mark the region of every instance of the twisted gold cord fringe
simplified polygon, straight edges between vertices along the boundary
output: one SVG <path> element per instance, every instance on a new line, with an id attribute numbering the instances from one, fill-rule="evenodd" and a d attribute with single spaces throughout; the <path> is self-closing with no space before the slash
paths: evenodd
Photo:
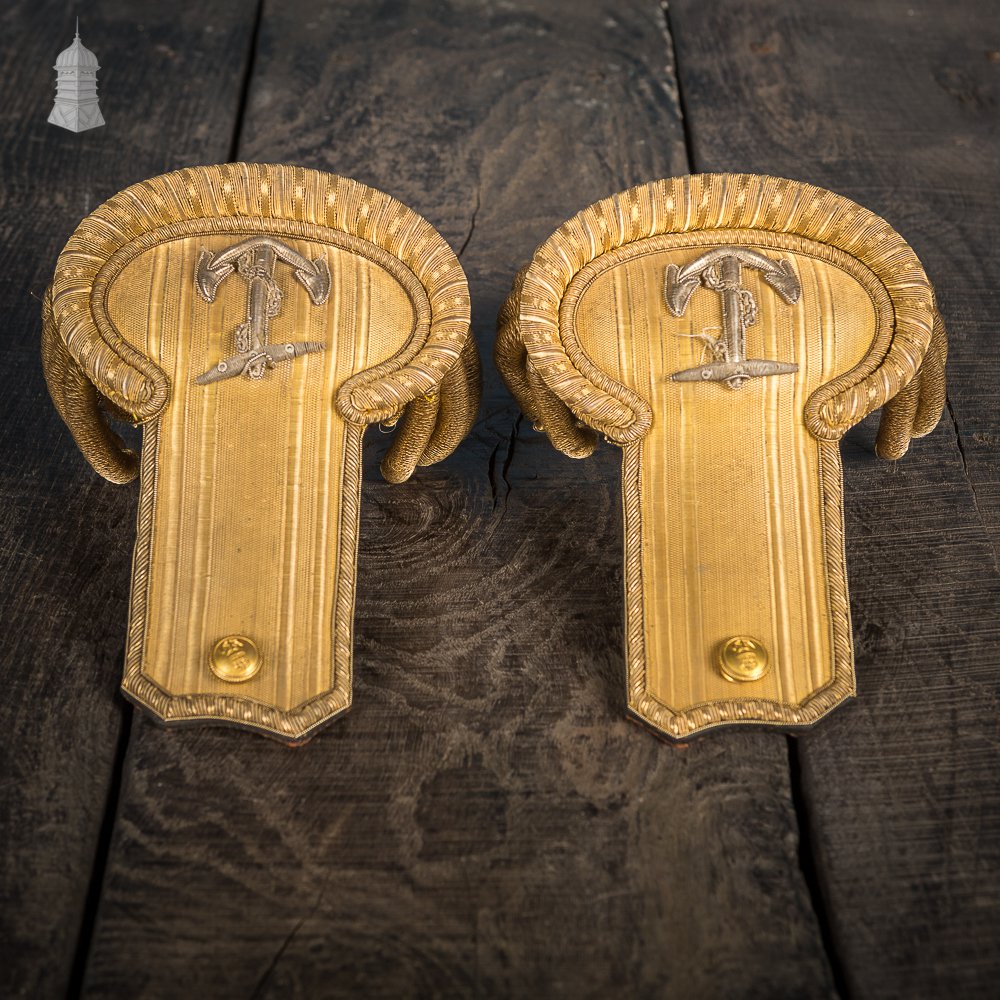
<path id="1" fill-rule="evenodd" d="M 383 477 L 393 483 L 403 482 L 412 475 L 416 467 L 434 464 L 451 454 L 468 433 L 475 421 L 479 406 L 482 379 L 478 353 L 470 337 L 455 366 L 443 377 L 438 393 L 418 398 L 406 407 L 393 441 L 381 466 Z"/>
<path id="2" fill-rule="evenodd" d="M 885 287 L 893 306 L 894 322 L 888 353 L 817 390 L 806 409 L 807 423 L 817 438 L 835 440 L 869 413 L 890 401 L 919 375 L 917 386 L 884 416 L 885 430 L 880 436 L 879 453 L 896 458 L 904 452 L 910 436 L 929 432 L 939 418 L 944 399 L 945 335 L 930 284 L 913 251 L 884 220 L 846 198 L 809 184 L 756 175 L 720 174 L 674 178 L 641 185 L 591 205 L 563 225 L 539 248 L 526 272 L 520 274 L 500 317 L 495 356 L 502 375 L 527 416 L 542 422 L 554 445 L 569 454 L 584 454 L 582 437 L 570 428 L 569 419 L 554 403 L 558 400 L 577 419 L 621 445 L 642 439 L 652 417 L 644 400 L 596 368 L 563 336 L 561 310 L 569 284 L 586 265 L 631 243 L 657 236 L 726 229 L 789 234 L 842 250 L 868 267 Z"/>
<path id="3" fill-rule="evenodd" d="M 122 484 L 132 481 L 138 473 L 138 458 L 109 426 L 101 407 L 102 401 L 98 392 L 69 353 L 59 334 L 53 314 L 50 286 L 43 297 L 43 322 L 41 352 L 43 372 L 56 409 L 70 430 L 80 450 L 98 473 L 113 483 Z M 117 407 L 104 401 L 115 417 L 128 418 Z"/>
<path id="4" fill-rule="evenodd" d="M 401 483 L 410 478 L 426 448 L 438 419 L 440 398 L 436 395 L 422 397 L 407 406 L 397 428 L 391 445 L 380 467 L 383 478 L 390 483 Z"/>
<path id="5" fill-rule="evenodd" d="M 592 454 L 597 444 L 597 434 L 580 422 L 569 408 L 549 389 L 530 366 L 527 351 L 521 338 L 519 324 L 521 292 L 528 267 L 524 266 L 517 274 L 512 291 L 502 306 L 498 316 L 498 332 L 494 349 L 494 361 L 501 375 L 521 409 L 538 431 L 544 430 L 556 448 L 571 457 L 584 458 Z"/>
<path id="6" fill-rule="evenodd" d="M 944 406 L 946 394 L 945 367 L 947 355 L 947 342 L 943 321 L 935 308 L 934 321 L 930 346 L 916 375 L 910 383 L 884 406 L 875 446 L 876 453 L 883 458 L 893 460 L 901 458 L 907 451 L 911 438 L 927 435 L 937 425 Z"/>
<path id="7" fill-rule="evenodd" d="M 482 387 L 482 374 L 477 350 L 471 337 L 462 352 L 456 365 L 443 377 L 440 392 L 439 418 L 425 450 L 418 463 L 421 467 L 431 465 L 448 456 L 471 429 L 478 413 Z"/>

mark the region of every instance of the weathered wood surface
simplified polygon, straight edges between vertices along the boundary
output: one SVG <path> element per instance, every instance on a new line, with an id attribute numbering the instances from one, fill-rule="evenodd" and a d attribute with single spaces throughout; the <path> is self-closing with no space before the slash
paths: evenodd
<path id="1" fill-rule="evenodd" d="M 1000 304 L 1000 258 L 997 254 L 1000 78 L 1000 25 L 995 4 L 970 0 L 945 6 L 931 2 L 706 4 L 673 0 L 670 10 L 697 170 L 755 170 L 808 180 L 851 196 L 886 217 L 912 243 L 935 284 L 950 336 L 949 407 L 938 430 L 893 467 L 873 458 L 870 429 L 858 429 L 844 446 L 848 553 L 860 700 L 799 740 L 806 809 L 836 953 L 852 997 L 994 996 L 1000 978 L 1000 795 L 997 704 L 1000 697 L 1000 608 L 997 378 L 1000 372 L 996 317 Z"/>
<path id="2" fill-rule="evenodd" d="M 54 93 L 54 57 L 73 40 L 73 14 L 62 2 L 5 2 L 0 17 L 0 74 L 6 83 L 0 113 L 0 296 L 4 306 L 0 555 L 6 647 L 0 662 L 0 767 L 0 996 L 62 996 L 83 968 L 73 957 L 86 947 L 99 880 L 102 834 L 126 712 L 117 691 L 120 680 L 136 491 L 112 487 L 87 468 L 47 399 L 39 362 L 40 301 L 58 252 L 84 215 L 126 184 L 187 163 L 227 158 L 237 117 L 241 76 L 248 52 L 254 14 L 236 0 L 211 0 L 187 11 L 150 3 L 138 17 L 135 3 L 110 2 L 83 13 L 82 38 L 98 51 L 100 98 L 108 126 L 78 135 L 46 124 Z"/>
<path id="3" fill-rule="evenodd" d="M 833 985 L 799 861 L 785 739 L 778 734 L 731 734 L 684 748 L 673 748 L 625 720 L 618 455 L 610 448 L 589 463 L 572 463 L 520 423 L 488 360 L 496 313 L 517 267 L 555 226 L 588 202 L 636 181 L 684 170 L 684 146 L 657 4 L 580 5 L 568 2 L 379 7 L 359 2 L 321 11 L 305 2 L 266 5 L 240 156 L 326 167 L 389 191 L 426 216 L 461 253 L 471 282 L 477 335 L 488 365 L 487 400 L 476 434 L 453 458 L 398 488 L 379 483 L 372 460 L 364 493 L 357 619 L 355 702 L 351 713 L 295 752 L 234 731 L 165 732 L 142 718 L 135 722 L 86 986 L 86 995 L 313 996 L 661 996 L 668 990 L 700 996 L 826 995 Z"/>
<path id="4" fill-rule="evenodd" d="M 87 943 L 86 996 L 708 996 L 990 996 L 998 965 L 997 601 L 996 310 L 997 23 L 987 0 L 859 4 L 673 1 L 667 18 L 658 1 L 408 4 L 265 2 L 255 37 L 253 4 L 197 5 L 103 5 L 81 34 L 98 51 L 107 128 L 75 137 L 45 124 L 56 41 L 54 4 L 10 4 L 1 14 L 5 79 L 18 81 L 0 112 L 4 157 L 0 285 L 13 337 L 5 368 L 1 569 L 12 656 L 4 660 L 0 995 L 77 993 Z M 386 442 L 373 431 L 368 447 L 359 572 L 354 709 L 304 748 L 289 750 L 248 734 L 206 729 L 166 732 L 140 716 L 125 720 L 118 694 L 135 495 L 94 479 L 48 406 L 37 362 L 37 302 L 58 250 L 80 217 L 123 185 L 180 164 L 225 160 L 230 154 L 330 169 L 387 190 L 426 216 L 462 255 L 487 376 L 482 420 L 458 454 L 399 488 L 381 483 L 375 466 Z M 636 182 L 689 170 L 688 149 L 697 169 L 751 169 L 819 182 L 879 210 L 912 242 L 936 284 L 953 340 L 951 419 L 895 467 L 875 462 L 867 424 L 844 444 L 850 570 L 861 698 L 797 741 L 774 733 L 719 733 L 677 748 L 624 721 L 618 453 L 572 463 L 521 422 L 488 361 L 495 314 L 517 268 L 558 224 L 591 201 Z M 255 41 L 247 108 L 238 122 L 243 72 Z"/>

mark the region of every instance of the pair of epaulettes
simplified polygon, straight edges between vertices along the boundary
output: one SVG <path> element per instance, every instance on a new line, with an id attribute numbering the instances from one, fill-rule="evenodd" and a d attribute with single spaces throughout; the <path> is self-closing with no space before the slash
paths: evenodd
<path id="1" fill-rule="evenodd" d="M 291 165 L 230 164 L 180 170 L 128 187 L 83 220 L 60 255 L 44 304 L 42 358 L 53 401 L 90 464 L 111 482 L 141 481 L 123 691 L 165 723 L 226 722 L 299 743 L 350 705 L 363 432 L 372 422 L 397 426 L 381 471 L 394 484 L 449 455 L 469 432 L 478 411 L 481 369 L 470 329 L 469 289 L 457 256 L 430 224 L 392 197 L 349 179 Z M 882 406 L 876 451 L 893 460 L 936 425 L 944 403 L 946 340 L 930 284 L 912 249 L 884 220 L 844 198 L 808 184 L 756 175 L 718 174 L 658 180 L 601 200 L 565 223 L 535 251 L 500 312 L 495 363 L 525 415 L 569 457 L 589 456 L 601 436 L 623 448 L 625 662 L 629 709 L 674 739 L 725 724 L 808 725 L 855 692 L 844 540 L 839 440 L 848 429 Z M 111 426 L 116 419 L 143 425 L 141 456 L 127 449 Z"/>

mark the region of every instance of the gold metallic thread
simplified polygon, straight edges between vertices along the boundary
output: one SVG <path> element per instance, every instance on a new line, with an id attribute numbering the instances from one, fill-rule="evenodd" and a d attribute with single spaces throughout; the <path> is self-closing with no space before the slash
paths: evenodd
<path id="1" fill-rule="evenodd" d="M 221 720 L 298 742 L 350 704 L 353 615 L 361 473 L 361 440 L 365 425 L 403 415 L 386 463 L 387 477 L 396 483 L 453 451 L 475 419 L 481 389 L 478 358 L 469 331 L 468 289 L 456 256 L 431 226 L 397 200 L 353 181 L 297 166 L 231 164 L 176 171 L 127 188 L 83 220 L 60 256 L 43 311 L 43 363 L 54 402 L 92 466 L 112 482 L 134 477 L 137 463 L 107 424 L 103 410 L 144 423 L 138 522 L 123 689 L 165 721 Z M 195 286 L 196 263 L 259 235 L 331 270 L 335 294 L 313 298 L 283 269 L 272 278 L 282 305 L 269 314 L 275 344 L 303 343 L 312 351 L 276 365 L 253 383 L 241 378 L 196 385 L 195 379 L 233 351 L 233 327 L 247 316 L 247 286 L 236 278 L 222 281 L 212 302 L 200 302 Z M 236 621 L 238 631 L 214 631 Z"/>
<path id="2" fill-rule="evenodd" d="M 559 228 L 521 272 L 499 317 L 495 359 L 522 410 L 570 457 L 589 455 L 598 433 L 623 447 L 626 645 L 629 707 L 636 715 L 675 738 L 727 723 L 811 724 L 854 692 L 853 654 L 843 544 L 842 478 L 838 441 L 847 428 L 884 405 L 877 449 L 885 458 L 902 456 L 911 438 L 931 431 L 943 409 L 946 338 L 929 283 L 913 252 L 883 220 L 846 199 L 813 186 L 753 175 L 707 175 L 654 182 L 595 203 Z M 721 383 L 672 382 L 672 374 L 696 365 L 721 323 L 719 297 L 705 287 L 672 314 L 664 297 L 664 273 L 687 274 L 682 268 L 714 248 L 749 247 L 802 281 L 802 299 L 784 302 L 752 271 L 743 280 L 761 313 L 750 328 L 751 357 L 769 360 L 759 369 L 784 372 L 749 379 L 737 393 Z M 742 635 L 758 643 L 760 662 L 751 670 L 749 649 L 723 671 L 724 644 Z"/>

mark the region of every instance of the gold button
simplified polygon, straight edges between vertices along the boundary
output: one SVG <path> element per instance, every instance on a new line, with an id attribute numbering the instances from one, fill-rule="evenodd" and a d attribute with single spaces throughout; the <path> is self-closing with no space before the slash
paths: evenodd
<path id="1" fill-rule="evenodd" d="M 259 650 L 252 640 L 242 635 L 231 635 L 218 640 L 215 644 L 209 657 L 209 667 L 217 677 L 228 682 L 237 683 L 249 680 L 259 671 L 262 661 Z"/>
<path id="2" fill-rule="evenodd" d="M 720 671 L 725 678 L 734 682 L 756 681 L 763 677 L 769 670 L 768 654 L 762 643 L 750 636 L 736 636 L 727 640 L 721 645 L 718 655 L 718 664 Z"/>

